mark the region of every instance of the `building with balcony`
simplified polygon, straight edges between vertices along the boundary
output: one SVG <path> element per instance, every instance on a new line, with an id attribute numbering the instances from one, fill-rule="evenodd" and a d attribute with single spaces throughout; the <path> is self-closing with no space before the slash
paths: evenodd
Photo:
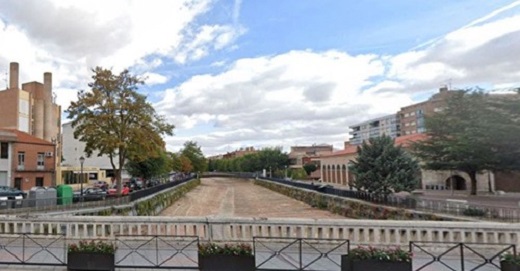
<path id="1" fill-rule="evenodd" d="M 35 186 L 52 186 L 56 175 L 56 166 L 55 144 L 33 136 L 27 133 L 13 129 L 2 129 L 0 131 L 0 185 L 14 187 L 26 191 Z"/>
<path id="2" fill-rule="evenodd" d="M 431 98 L 426 101 L 418 103 L 404 107 L 397 113 L 399 117 L 400 121 L 400 135 L 408 135 L 418 133 L 423 133 L 426 131 L 425 124 L 425 116 L 429 116 L 437 112 L 441 111 L 444 106 L 446 106 L 446 101 L 453 92 L 446 87 L 441 87 L 438 93 L 434 94 Z"/>
<path id="3" fill-rule="evenodd" d="M 358 145 L 371 138 L 376 138 L 382 136 L 384 134 L 393 138 L 400 136 L 400 125 L 399 116 L 396 114 L 392 114 L 381 117 L 372 119 L 349 127 L 349 134 L 351 135 L 350 144 L 353 145 Z"/>
<path id="4" fill-rule="evenodd" d="M 9 84 L 7 89 L 0 91 L 0 128 L 17 130 L 44 141 L 55 146 L 55 149 L 50 151 L 55 156 L 53 160 L 56 164 L 52 167 L 59 171 L 59 163 L 61 159 L 61 107 L 57 105 L 52 92 L 52 74 L 48 72 L 43 73 L 43 84 L 35 81 L 22 84 L 20 89 L 19 80 L 19 63 L 11 62 L 9 72 Z M 56 184 L 56 180 L 52 179 L 52 185 Z"/>

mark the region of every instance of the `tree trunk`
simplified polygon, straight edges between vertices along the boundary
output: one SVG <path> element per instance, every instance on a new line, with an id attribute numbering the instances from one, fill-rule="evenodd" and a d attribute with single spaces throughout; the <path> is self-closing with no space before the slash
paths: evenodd
<path id="1" fill-rule="evenodd" d="M 477 172 L 475 171 L 470 171 L 472 172 L 468 172 L 468 174 L 471 180 L 471 188 L 470 195 L 477 195 L 477 181 L 476 176 Z"/>

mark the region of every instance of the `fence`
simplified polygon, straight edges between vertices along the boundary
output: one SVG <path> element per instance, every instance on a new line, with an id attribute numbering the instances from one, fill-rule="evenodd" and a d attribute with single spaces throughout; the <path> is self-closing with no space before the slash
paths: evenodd
<path id="1" fill-rule="evenodd" d="M 63 212 L 72 211 L 80 209 L 94 209 L 98 208 L 103 209 L 115 206 L 125 205 L 142 198 L 155 194 L 159 192 L 185 183 L 195 178 L 194 174 L 181 179 L 171 181 L 148 188 L 132 192 L 128 196 L 118 197 L 110 197 L 106 195 L 99 195 L 94 198 L 89 198 L 85 195 L 84 200 L 74 200 L 70 198 L 61 198 L 57 197 L 38 199 L 18 199 L 0 200 L 0 214 L 20 214 L 38 212 Z"/>
<path id="2" fill-rule="evenodd" d="M 273 238 L 253 237 L 252 241 L 255 260 L 255 271 L 282 270 L 288 271 L 293 270 L 341 271 L 341 258 L 349 254 L 351 247 L 359 246 L 346 239 L 281 238 Z M 115 267 L 120 268 L 130 268 L 199 270 L 198 265 L 198 245 L 200 241 L 197 236 L 171 236 L 153 235 L 131 236 L 120 235 L 104 241 L 114 242 L 117 247 L 115 258 Z M 448 270 L 457 271 L 495 271 L 500 270 L 500 256 L 506 253 L 516 253 L 516 246 L 511 244 L 456 243 L 425 242 L 409 242 L 409 251 L 413 253 L 412 264 L 414 271 Z M 67 265 L 67 246 L 78 241 L 80 239 L 68 239 L 62 235 L 38 235 L 21 233 L 13 235 L 0 235 L 0 264 L 9 265 L 63 266 Z"/>
<path id="3" fill-rule="evenodd" d="M 322 193 L 341 197 L 357 199 L 383 205 L 401 208 L 415 209 L 420 211 L 435 212 L 456 215 L 460 215 L 476 217 L 484 219 L 512 222 L 520 222 L 520 208 L 512 208 L 491 206 L 482 204 L 471 204 L 464 201 L 449 201 L 422 199 L 413 196 L 407 197 L 403 197 L 391 195 L 385 197 L 372 194 L 364 191 L 348 190 L 334 187 L 325 183 L 311 183 L 272 178 L 260 178 L 266 180 L 290 186 L 312 190 Z M 247 176 L 244 173 L 240 176 Z"/>

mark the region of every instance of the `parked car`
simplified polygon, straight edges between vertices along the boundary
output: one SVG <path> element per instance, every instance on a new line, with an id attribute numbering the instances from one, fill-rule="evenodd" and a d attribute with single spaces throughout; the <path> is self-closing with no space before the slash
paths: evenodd
<path id="1" fill-rule="evenodd" d="M 88 188 L 83 189 L 83 200 L 81 200 L 81 191 L 75 191 L 73 194 L 73 200 L 74 202 L 83 201 L 91 201 L 104 200 L 107 196 L 107 195 L 106 191 L 100 188 L 96 187 L 92 187 Z"/>
<path id="2" fill-rule="evenodd" d="M 99 181 L 95 181 L 93 184 L 94 187 L 99 188 L 103 190 L 107 190 L 109 188 L 109 184 L 105 181 L 103 181 L 97 180 Z"/>
<path id="3" fill-rule="evenodd" d="M 117 184 L 114 184 L 109 190 L 108 188 L 107 195 L 110 196 L 117 196 Z M 130 191 L 130 189 L 128 185 L 125 184 L 124 183 L 121 191 L 121 195 L 124 196 L 125 196 L 129 195 Z"/>
<path id="4" fill-rule="evenodd" d="M 3 197 L 12 197 L 21 196 L 24 198 L 26 198 L 26 193 L 16 188 L 8 186 L 0 186 L 0 196 Z"/>
<path id="5" fill-rule="evenodd" d="M 144 180 L 142 178 L 138 177 L 132 177 L 129 181 L 131 190 L 140 190 L 144 188 Z"/>

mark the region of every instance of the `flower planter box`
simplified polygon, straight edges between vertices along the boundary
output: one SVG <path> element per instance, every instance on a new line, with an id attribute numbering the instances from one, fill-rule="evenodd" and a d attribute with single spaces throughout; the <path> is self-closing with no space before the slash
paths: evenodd
<path id="1" fill-rule="evenodd" d="M 67 266 L 68 270 L 104 270 L 111 271 L 115 270 L 115 265 L 114 254 L 99 253 L 79 252 L 69 252 L 67 255 Z"/>
<path id="2" fill-rule="evenodd" d="M 412 271 L 412 262 L 396 262 L 373 260 L 352 260 L 346 255 L 342 255 L 341 262 L 341 271 Z"/>
<path id="3" fill-rule="evenodd" d="M 500 262 L 501 271 L 520 271 L 520 265 L 503 261 Z"/>
<path id="4" fill-rule="evenodd" d="M 199 254 L 198 257 L 198 266 L 201 271 L 255 271 L 255 260 L 254 256 L 248 256 L 226 255 L 205 255 L 203 256 Z"/>

